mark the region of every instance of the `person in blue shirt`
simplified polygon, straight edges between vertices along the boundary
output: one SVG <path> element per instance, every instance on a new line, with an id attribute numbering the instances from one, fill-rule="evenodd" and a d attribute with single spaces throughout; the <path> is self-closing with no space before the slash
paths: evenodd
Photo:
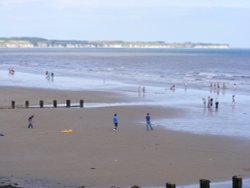
<path id="1" fill-rule="evenodd" d="M 149 114 L 150 113 L 147 113 L 146 118 L 146 129 L 149 130 L 153 130 L 151 122 L 151 118 Z"/>
<path id="2" fill-rule="evenodd" d="M 117 131 L 118 129 L 118 118 L 117 114 L 114 114 L 113 121 L 114 125 L 114 129 L 113 130 Z"/>

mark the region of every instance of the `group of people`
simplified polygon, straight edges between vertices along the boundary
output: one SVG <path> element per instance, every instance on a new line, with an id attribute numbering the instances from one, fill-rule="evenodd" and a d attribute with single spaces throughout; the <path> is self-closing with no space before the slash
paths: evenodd
<path id="1" fill-rule="evenodd" d="M 209 108 L 210 110 L 213 105 L 213 102 L 215 104 L 215 108 L 218 109 L 219 107 L 219 102 L 217 98 L 216 97 L 215 103 L 212 97 L 208 96 L 207 102 L 206 99 L 203 97 L 202 99 L 204 107 L 205 109 L 206 105 L 208 109 Z M 232 95 L 232 103 L 235 103 L 235 95 Z"/>
<path id="2" fill-rule="evenodd" d="M 226 89 L 226 83 L 225 82 L 221 83 L 217 82 L 212 83 L 211 81 L 210 86 L 210 88 L 217 89 L 222 89 L 220 88 L 225 89 Z"/>
<path id="3" fill-rule="evenodd" d="M 48 81 L 52 81 L 53 83 L 54 79 L 54 74 L 52 71 L 51 73 L 48 71 L 46 71 L 45 74 L 46 78 Z"/>
<path id="4" fill-rule="evenodd" d="M 214 99 L 212 97 L 208 96 L 207 102 L 206 99 L 203 97 L 202 99 L 204 107 L 204 109 L 207 105 L 207 108 L 211 109 L 213 105 L 214 101 Z M 216 97 L 215 104 L 215 108 L 218 109 L 219 107 L 219 102 L 217 98 Z"/>
<path id="5" fill-rule="evenodd" d="M 152 123 L 151 122 L 151 118 L 149 113 L 147 113 L 145 117 L 146 123 L 146 129 L 147 131 L 152 130 L 153 130 Z M 113 118 L 114 128 L 113 130 L 116 131 L 118 131 L 118 123 L 119 123 L 118 119 L 118 115 L 115 113 Z"/>
<path id="6" fill-rule="evenodd" d="M 147 113 L 145 118 L 146 122 L 146 130 L 153 130 L 153 128 L 151 122 L 151 118 L 149 113 Z M 118 116 L 115 112 L 113 119 L 114 128 L 113 129 L 114 131 L 118 131 L 118 122 L 119 124 L 118 117 Z M 33 122 L 32 124 L 34 116 L 35 115 L 33 115 L 29 117 L 28 120 L 28 128 L 33 128 Z"/>
<path id="7" fill-rule="evenodd" d="M 215 90 L 223 89 L 227 89 L 227 85 L 224 81 L 223 83 L 217 82 L 211 82 L 210 85 L 211 90 L 213 88 Z M 235 83 L 233 83 L 233 89 L 235 90 L 237 86 L 237 84 Z"/>
<path id="8" fill-rule="evenodd" d="M 9 67 L 8 72 L 9 75 L 12 76 L 14 75 L 15 71 L 13 67 Z"/>
<path id="9" fill-rule="evenodd" d="M 140 97 L 142 93 L 143 96 L 145 96 L 146 90 L 145 86 L 140 86 L 139 84 L 138 89 L 138 94 Z"/>
<path id="10" fill-rule="evenodd" d="M 172 91 L 175 91 L 176 89 L 176 85 L 174 84 L 172 84 L 169 89 Z M 185 92 L 187 90 L 188 84 L 187 82 L 184 82 L 184 86 Z"/>
<path id="11" fill-rule="evenodd" d="M 170 90 L 175 91 L 176 87 L 174 83 L 170 88 Z"/>

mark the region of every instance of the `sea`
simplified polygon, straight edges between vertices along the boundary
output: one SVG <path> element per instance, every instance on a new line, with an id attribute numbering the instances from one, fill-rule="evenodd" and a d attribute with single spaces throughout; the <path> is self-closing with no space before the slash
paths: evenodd
<path id="1" fill-rule="evenodd" d="M 75 49 L 50 49 L 0 49 L 0 86 L 10 86 L 44 88 L 64 90 L 86 90 L 109 91 L 118 92 L 135 99 L 140 98 L 131 102 L 117 103 L 90 103 L 86 102 L 86 108 L 95 108 L 109 106 L 136 105 L 143 105 L 148 104 L 179 108 L 185 111 L 183 117 L 160 119 L 155 119 L 152 113 L 153 125 L 162 127 L 172 130 L 188 132 L 196 134 L 218 135 L 236 137 L 250 139 L 250 65 L 250 49 L 107 49 L 103 48 Z M 203 104 L 202 98 L 208 99 L 208 97 L 212 98 L 220 103 L 217 110 L 214 105 L 209 108 Z M 47 70 L 49 74 L 54 73 L 54 77 L 47 78 L 45 74 Z M 145 88 L 145 93 L 140 89 Z M 15 70 L 11 74 L 9 70 Z M 170 89 L 174 85 L 174 89 Z"/>
<path id="2" fill-rule="evenodd" d="M 153 126 L 159 126 L 170 130 L 188 132 L 193 134 L 212 135 L 234 137 L 242 139 L 250 139 L 250 49 L 104 49 L 100 48 L 80 49 L 0 49 L 0 86 L 11 86 L 54 89 L 78 91 L 82 90 L 111 91 L 130 97 L 131 102 L 113 103 L 85 103 L 85 108 L 94 108 L 110 106 L 142 105 L 153 105 L 178 108 L 184 111 L 184 115 L 176 118 L 155 119 L 151 113 Z M 220 103 L 217 110 L 214 103 L 209 109 L 203 102 L 202 98 L 206 99 L 206 103 L 209 96 Z M 222 188 L 230 186 L 231 181 L 211 184 L 213 187 Z M 242 182 L 246 188 L 250 187 L 250 180 L 247 179 Z M 45 72 L 54 73 L 54 77 L 47 77 Z M 197 185 L 181 186 L 182 187 L 194 188 L 199 186 Z M 143 116 L 141 126 L 145 126 Z M 144 87 L 145 92 L 141 91 Z"/>

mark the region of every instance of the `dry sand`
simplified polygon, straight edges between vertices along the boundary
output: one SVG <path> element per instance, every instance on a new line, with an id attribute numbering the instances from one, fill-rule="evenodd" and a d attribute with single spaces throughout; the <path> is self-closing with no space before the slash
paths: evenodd
<path id="1" fill-rule="evenodd" d="M 56 181 L 62 184 L 83 185 L 93 187 L 109 187 L 113 185 L 125 187 L 135 184 L 143 186 L 163 186 L 167 182 L 173 182 L 179 185 L 196 183 L 202 178 L 218 181 L 229 180 L 234 175 L 239 175 L 245 177 L 250 177 L 250 140 L 228 137 L 218 136 L 196 135 L 187 133 L 170 131 L 157 125 L 154 131 L 146 131 L 144 123 L 145 113 L 150 112 L 153 119 L 179 117 L 186 114 L 181 109 L 167 108 L 152 106 L 118 106 L 116 107 L 90 108 L 56 108 L 47 108 L 41 109 L 37 108 L 25 109 L 0 109 L 0 132 L 6 136 L 0 136 L 0 177 L 7 177 L 27 179 L 41 179 L 45 181 Z M 131 100 L 115 93 L 84 91 L 75 92 L 71 91 L 60 91 L 36 89 L 1 87 L 0 92 L 0 106 L 10 106 L 10 101 L 15 100 L 17 104 L 24 104 L 25 99 L 36 105 L 42 98 L 45 102 L 56 99 L 60 102 L 70 99 L 75 102 L 82 98 L 87 102 L 126 102 Z M 118 113 L 119 121 L 119 131 L 114 133 L 112 119 L 114 113 Z M 27 129 L 27 119 L 32 113 L 35 117 L 33 122 L 34 129 Z M 72 129 L 74 133 L 60 133 L 64 129 Z"/>

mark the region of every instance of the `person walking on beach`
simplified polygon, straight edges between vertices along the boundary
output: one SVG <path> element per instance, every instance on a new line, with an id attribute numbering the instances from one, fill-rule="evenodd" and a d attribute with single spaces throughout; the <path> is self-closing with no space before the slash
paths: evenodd
<path id="1" fill-rule="evenodd" d="M 45 73 L 45 75 L 47 80 L 49 81 L 50 79 L 50 74 L 47 70 Z"/>
<path id="2" fill-rule="evenodd" d="M 54 73 L 52 71 L 51 76 L 51 80 L 53 83 L 54 79 Z"/>
<path id="3" fill-rule="evenodd" d="M 232 95 L 232 102 L 235 103 L 235 95 Z"/>
<path id="4" fill-rule="evenodd" d="M 211 98 L 210 101 L 210 105 L 212 108 L 213 104 L 213 98 Z"/>
<path id="5" fill-rule="evenodd" d="M 219 107 L 219 102 L 217 98 L 216 100 L 215 103 L 215 107 L 217 111 Z"/>
<path id="6" fill-rule="evenodd" d="M 114 114 L 113 121 L 114 125 L 114 129 L 112 130 L 117 131 L 118 129 L 118 118 L 117 114 Z"/>
<path id="7" fill-rule="evenodd" d="M 29 117 L 28 120 L 28 128 L 33 128 L 32 120 L 34 117 L 34 115 L 33 115 Z"/>
<path id="8" fill-rule="evenodd" d="M 141 96 L 141 86 L 139 84 L 138 89 L 138 96 Z"/>
<path id="9" fill-rule="evenodd" d="M 149 113 L 147 113 L 146 118 L 146 127 L 147 131 L 152 130 L 153 130 L 151 122 L 151 118 Z"/>
<path id="10" fill-rule="evenodd" d="M 143 96 L 145 96 L 145 92 L 146 92 L 145 86 L 143 86 L 142 89 Z"/>
<path id="11" fill-rule="evenodd" d="M 185 90 L 187 90 L 187 82 L 184 83 Z"/>
<path id="12" fill-rule="evenodd" d="M 207 107 L 210 108 L 211 106 L 211 100 L 210 96 L 208 96 L 207 103 Z"/>

